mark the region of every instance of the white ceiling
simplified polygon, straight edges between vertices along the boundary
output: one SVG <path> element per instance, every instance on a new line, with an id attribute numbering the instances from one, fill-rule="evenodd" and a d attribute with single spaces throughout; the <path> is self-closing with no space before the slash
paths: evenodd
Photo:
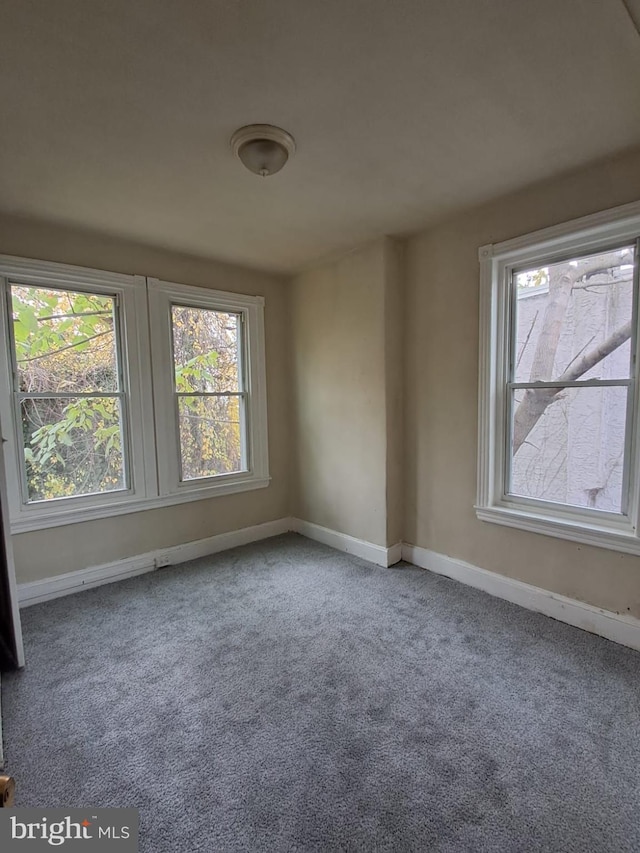
<path id="1" fill-rule="evenodd" d="M 450 212 L 640 143 L 640 39 L 622 0 L 242 0 L 3 0 L 0 16 L 1 125 L 0 130 L 0 211 L 68 224 L 183 251 L 276 270 L 291 270 L 382 234 L 412 231 Z M 237 126 L 262 122 L 280 125 L 295 135 L 299 151 L 282 173 L 264 180 L 246 172 L 233 157 L 227 141 Z"/>

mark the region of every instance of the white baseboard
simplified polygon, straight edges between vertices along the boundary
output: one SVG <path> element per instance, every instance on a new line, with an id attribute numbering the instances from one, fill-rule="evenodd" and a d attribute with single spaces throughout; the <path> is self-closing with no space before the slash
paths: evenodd
<path id="1" fill-rule="evenodd" d="M 401 543 L 388 547 L 380 546 L 304 520 L 294 518 L 292 530 L 306 537 L 320 542 L 336 549 L 359 557 L 368 561 L 387 568 L 401 559 L 402 547 Z"/>
<path id="2" fill-rule="evenodd" d="M 23 607 L 155 570 L 163 566 L 177 564 L 291 531 L 384 567 L 392 566 L 401 559 L 420 567 L 451 578 L 500 598 L 640 651 L 640 620 L 593 606 L 417 546 L 399 543 L 387 548 L 300 519 L 288 517 L 234 531 L 61 575 L 33 582 L 18 584 L 19 605 Z"/>
<path id="3" fill-rule="evenodd" d="M 401 561 L 403 559 L 402 554 L 403 544 L 399 542 L 392 546 L 387 549 L 388 555 L 387 567 L 390 567 Z"/>
<path id="4" fill-rule="evenodd" d="M 139 555 L 33 582 L 18 584 L 18 599 L 21 607 L 27 606 L 133 576 L 153 571 L 161 567 L 176 564 L 229 549 L 235 547 L 275 536 L 293 530 L 293 521 L 290 517 L 277 520 L 154 551 Z"/>
<path id="5" fill-rule="evenodd" d="M 412 545 L 404 544 L 402 548 L 402 558 L 407 562 L 453 579 L 498 597 L 621 644 L 640 651 L 640 620 L 596 607 L 502 575 L 485 570 L 463 561 Z"/>

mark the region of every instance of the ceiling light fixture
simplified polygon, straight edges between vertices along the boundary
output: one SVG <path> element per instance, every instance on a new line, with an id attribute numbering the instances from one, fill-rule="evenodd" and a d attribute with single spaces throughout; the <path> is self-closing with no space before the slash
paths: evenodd
<path id="1" fill-rule="evenodd" d="M 235 131 L 230 140 L 231 147 L 234 153 L 248 170 L 263 177 L 270 176 L 281 170 L 289 158 L 296 151 L 296 145 L 293 136 L 283 129 L 268 124 L 255 124 L 242 127 Z"/>

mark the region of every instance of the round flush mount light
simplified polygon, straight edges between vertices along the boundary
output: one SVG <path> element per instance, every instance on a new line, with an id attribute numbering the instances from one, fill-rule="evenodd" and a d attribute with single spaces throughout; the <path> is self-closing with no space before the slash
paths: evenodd
<path id="1" fill-rule="evenodd" d="M 295 140 L 291 134 L 280 128 L 265 124 L 256 124 L 242 127 L 235 131 L 230 140 L 231 147 L 234 153 L 248 170 L 263 177 L 267 177 L 280 171 L 296 150 Z"/>

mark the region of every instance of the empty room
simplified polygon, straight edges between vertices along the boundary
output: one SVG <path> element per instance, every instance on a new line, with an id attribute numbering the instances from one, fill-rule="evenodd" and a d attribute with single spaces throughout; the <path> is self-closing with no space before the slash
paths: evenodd
<path id="1" fill-rule="evenodd" d="M 534 851 L 640 852 L 640 26 L 640 0 L 396 0 L 4 0 L 0 5 L 0 382 L 2 562 L 0 566 L 0 850 L 87 846 L 147 853 L 270 851 Z"/>

